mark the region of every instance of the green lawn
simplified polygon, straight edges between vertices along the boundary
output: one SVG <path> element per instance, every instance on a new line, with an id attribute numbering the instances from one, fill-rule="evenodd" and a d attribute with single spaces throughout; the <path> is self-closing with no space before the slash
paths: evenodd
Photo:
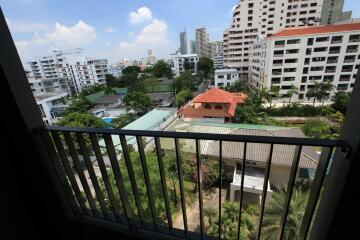
<path id="1" fill-rule="evenodd" d="M 147 87 L 147 91 L 150 92 L 169 92 L 173 90 L 170 84 L 159 84 L 155 86 L 151 86 Z"/>

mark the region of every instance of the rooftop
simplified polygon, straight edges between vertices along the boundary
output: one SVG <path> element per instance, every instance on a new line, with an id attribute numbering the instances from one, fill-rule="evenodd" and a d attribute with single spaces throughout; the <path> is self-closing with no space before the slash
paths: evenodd
<path id="1" fill-rule="evenodd" d="M 220 124 L 196 122 L 186 122 L 179 120 L 166 129 L 169 131 L 194 132 L 218 134 L 228 134 L 245 135 L 262 136 L 285 137 L 295 137 L 304 138 L 306 137 L 300 128 L 292 128 L 262 125 L 240 124 Z M 273 164 L 288 166 L 292 164 L 295 147 L 290 145 L 274 145 L 273 159 L 272 160 Z M 270 144 L 252 143 L 247 143 L 247 159 L 250 160 L 260 162 L 267 162 L 270 150 Z M 299 166 L 303 168 L 316 168 L 319 157 L 314 147 L 303 146 Z M 232 159 L 242 159 L 244 143 L 228 142 L 223 145 L 223 158 Z M 219 155 L 219 141 L 214 141 L 202 140 L 200 143 L 201 153 L 204 155 L 218 157 Z M 180 140 L 184 147 L 184 151 L 195 152 L 194 141 L 185 139 L 186 140 Z M 161 145 L 165 149 L 168 144 L 169 148 L 173 147 L 171 143 L 167 143 L 167 140 L 161 140 L 163 141 Z"/>
<path id="2" fill-rule="evenodd" d="M 112 104 L 117 102 L 121 97 L 120 95 L 106 95 L 102 96 L 95 101 L 96 104 Z"/>
<path id="3" fill-rule="evenodd" d="M 67 93 L 65 92 L 62 92 L 58 93 L 49 93 L 38 95 L 33 96 L 35 97 L 36 101 L 39 101 L 52 98 L 61 98 L 67 96 Z"/>
<path id="4" fill-rule="evenodd" d="M 355 31 L 357 30 L 360 31 L 360 23 L 354 23 L 350 24 L 347 24 L 329 25 L 310 27 L 302 27 L 288 28 L 280 31 L 274 34 L 267 38 L 282 37 L 293 36 L 310 35 L 314 35 L 324 33 L 344 32 Z"/>
<path id="5" fill-rule="evenodd" d="M 215 69 L 215 74 L 218 73 L 222 73 L 235 72 L 239 72 L 235 69 L 217 69 L 216 71 Z"/>
<path id="6" fill-rule="evenodd" d="M 99 92 L 89 95 L 85 97 L 90 103 L 95 104 L 96 104 L 96 101 L 100 98 L 104 96 L 105 96 L 105 95 L 104 91 L 100 91 L 102 92 Z M 127 94 L 127 90 L 129 90 L 126 88 L 111 88 L 117 92 L 117 95 L 123 96 Z"/>

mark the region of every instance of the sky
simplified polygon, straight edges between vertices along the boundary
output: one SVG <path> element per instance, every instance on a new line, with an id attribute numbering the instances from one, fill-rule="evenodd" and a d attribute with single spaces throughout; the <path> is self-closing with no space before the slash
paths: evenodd
<path id="1" fill-rule="evenodd" d="M 166 58 L 179 48 L 179 33 L 186 28 L 188 35 L 188 40 L 195 39 L 195 29 L 204 26 L 208 29 L 211 41 L 222 40 L 222 33 L 224 29 L 229 27 L 232 19 L 232 9 L 240 0 L 108 0 L 102 1 L 92 0 L 0 0 L 0 4 L 21 58 L 24 63 L 34 57 L 48 54 L 55 50 L 70 50 L 76 48 L 84 48 L 87 57 L 102 58 L 107 58 L 112 64 L 124 58 L 135 59 L 145 58 L 149 49 L 153 49 L 155 55 L 159 58 Z M 345 0 L 344 10 L 353 10 L 353 17 L 360 17 L 360 0 Z"/>

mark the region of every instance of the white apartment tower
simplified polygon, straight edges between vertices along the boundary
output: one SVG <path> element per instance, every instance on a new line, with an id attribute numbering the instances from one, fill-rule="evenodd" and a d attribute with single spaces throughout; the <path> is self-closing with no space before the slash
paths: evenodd
<path id="1" fill-rule="evenodd" d="M 249 64 L 249 56 L 252 43 L 258 38 L 262 38 L 267 37 L 277 32 L 282 29 L 290 27 L 307 26 L 314 26 L 319 24 L 322 14 L 324 1 L 329 2 L 325 0 L 242 0 L 236 7 L 233 12 L 233 19 L 230 28 L 225 31 L 223 36 L 224 40 L 224 66 L 238 69 L 243 76 L 247 76 Z M 336 2 L 342 0 L 333 0 Z"/>
<path id="2" fill-rule="evenodd" d="M 93 59 L 85 57 L 82 49 L 76 49 L 70 52 L 54 51 L 53 55 L 40 57 L 28 63 L 32 74 L 35 79 L 43 79 L 66 78 L 70 89 L 71 93 L 83 91 L 81 89 L 98 84 L 106 84 L 105 76 L 108 72 L 108 63 L 106 59 Z"/>
<path id="3" fill-rule="evenodd" d="M 282 97 L 286 97 L 287 92 L 294 84 L 299 90 L 299 94 L 293 97 L 293 100 L 306 101 L 311 100 L 307 98 L 307 91 L 312 88 L 315 82 L 331 82 L 334 87 L 334 91 L 330 92 L 332 96 L 336 91 L 344 91 L 351 92 L 353 87 L 360 62 L 360 23 L 348 24 L 327 25 L 312 27 L 291 28 L 283 30 L 254 44 L 252 48 L 252 53 L 250 59 L 249 82 L 258 89 L 265 88 L 269 89 L 273 86 L 279 86 Z"/>
<path id="4" fill-rule="evenodd" d="M 180 52 L 182 55 L 187 54 L 188 54 L 188 47 L 187 32 L 185 31 L 181 32 L 180 33 Z"/>
<path id="5" fill-rule="evenodd" d="M 208 42 L 209 44 L 209 35 L 206 28 L 204 27 L 196 29 L 195 33 L 196 39 L 196 52 L 199 57 L 209 57 Z"/>

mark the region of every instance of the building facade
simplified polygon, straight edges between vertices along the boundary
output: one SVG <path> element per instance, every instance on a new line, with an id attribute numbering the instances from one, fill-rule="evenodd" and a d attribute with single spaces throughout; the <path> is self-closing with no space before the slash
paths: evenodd
<path id="1" fill-rule="evenodd" d="M 239 81 L 239 72 L 235 69 L 217 69 L 219 70 L 215 70 L 215 87 L 224 87 L 232 85 L 237 81 Z"/>
<path id="2" fill-rule="evenodd" d="M 196 29 L 195 33 L 196 39 L 196 52 L 199 57 L 209 57 L 208 42 L 209 44 L 209 35 L 206 28 L 204 27 Z"/>
<path id="3" fill-rule="evenodd" d="M 352 11 L 349 11 L 343 12 L 344 0 L 324 0 L 321 18 L 321 23 L 322 25 L 327 24 L 332 24 L 345 21 L 350 20 L 352 15 Z"/>
<path id="4" fill-rule="evenodd" d="M 54 51 L 53 55 L 40 57 L 28 63 L 31 73 L 35 79 L 45 79 L 64 78 L 67 80 L 71 93 L 80 92 L 84 88 L 98 84 L 100 85 L 106 83 L 105 76 L 108 72 L 108 63 L 106 59 L 93 59 L 85 57 L 82 49 L 76 49 L 70 52 Z"/>
<path id="5" fill-rule="evenodd" d="M 152 49 L 149 49 L 148 52 L 147 60 L 147 64 L 152 65 L 154 65 L 156 62 L 156 55 L 155 57 L 154 53 Z M 144 63 L 140 64 L 140 66 L 145 64 L 145 62 L 142 62 Z"/>
<path id="6" fill-rule="evenodd" d="M 319 24 L 322 15 L 324 0 L 301 1 L 295 0 L 272 0 L 268 1 L 258 0 L 244 0 L 236 6 L 233 12 L 233 19 L 230 28 L 225 31 L 223 36 L 224 46 L 224 66 L 233 68 L 237 68 L 246 78 L 249 67 L 249 57 L 251 45 L 259 38 L 267 37 L 277 32 L 282 29 L 290 27 L 307 26 L 315 26 Z M 330 22 L 334 22 L 335 20 L 330 19 Z M 334 0 L 337 3 L 342 1 Z M 331 19 L 336 15 L 331 15 Z"/>
<path id="7" fill-rule="evenodd" d="M 65 102 L 65 98 L 67 97 L 67 93 L 63 92 L 61 93 L 49 93 L 35 96 L 35 99 L 38 106 L 40 110 L 41 114 L 43 120 L 46 125 L 52 125 L 56 123 L 63 115 L 64 111 L 66 107 Z"/>
<path id="8" fill-rule="evenodd" d="M 283 30 L 265 39 L 261 40 L 253 45 L 250 60 L 249 82 L 258 89 L 265 88 L 270 89 L 272 85 L 280 87 L 280 93 L 284 98 L 293 85 L 299 89 L 299 94 L 293 97 L 294 100 L 304 101 L 308 100 L 307 95 L 308 90 L 313 87 L 314 81 L 321 82 L 331 82 L 335 88 L 330 95 L 332 95 L 337 91 L 345 91 L 350 92 L 354 84 L 360 61 L 359 47 L 360 43 L 360 23 L 348 24 L 329 25 L 288 29 Z"/>
<path id="9" fill-rule="evenodd" d="M 183 55 L 190 53 L 188 51 L 188 47 L 187 32 L 185 31 L 181 32 L 180 33 L 180 53 Z"/>
<path id="10" fill-rule="evenodd" d="M 196 54 L 196 41 L 194 40 L 190 40 L 190 54 Z"/>
<path id="11" fill-rule="evenodd" d="M 197 64 L 199 60 L 199 58 L 197 54 L 190 54 L 184 55 L 178 54 L 174 54 L 173 56 L 172 54 L 173 70 L 173 71 L 176 77 L 181 75 L 179 74 L 187 70 L 191 71 L 192 74 L 196 74 L 197 66 Z"/>
<path id="12" fill-rule="evenodd" d="M 209 51 L 208 56 L 213 60 L 215 69 L 219 69 L 223 68 L 223 60 L 224 62 L 223 55 L 223 42 L 221 41 L 214 41 L 216 42 L 212 42 L 208 43 L 208 49 Z"/>

